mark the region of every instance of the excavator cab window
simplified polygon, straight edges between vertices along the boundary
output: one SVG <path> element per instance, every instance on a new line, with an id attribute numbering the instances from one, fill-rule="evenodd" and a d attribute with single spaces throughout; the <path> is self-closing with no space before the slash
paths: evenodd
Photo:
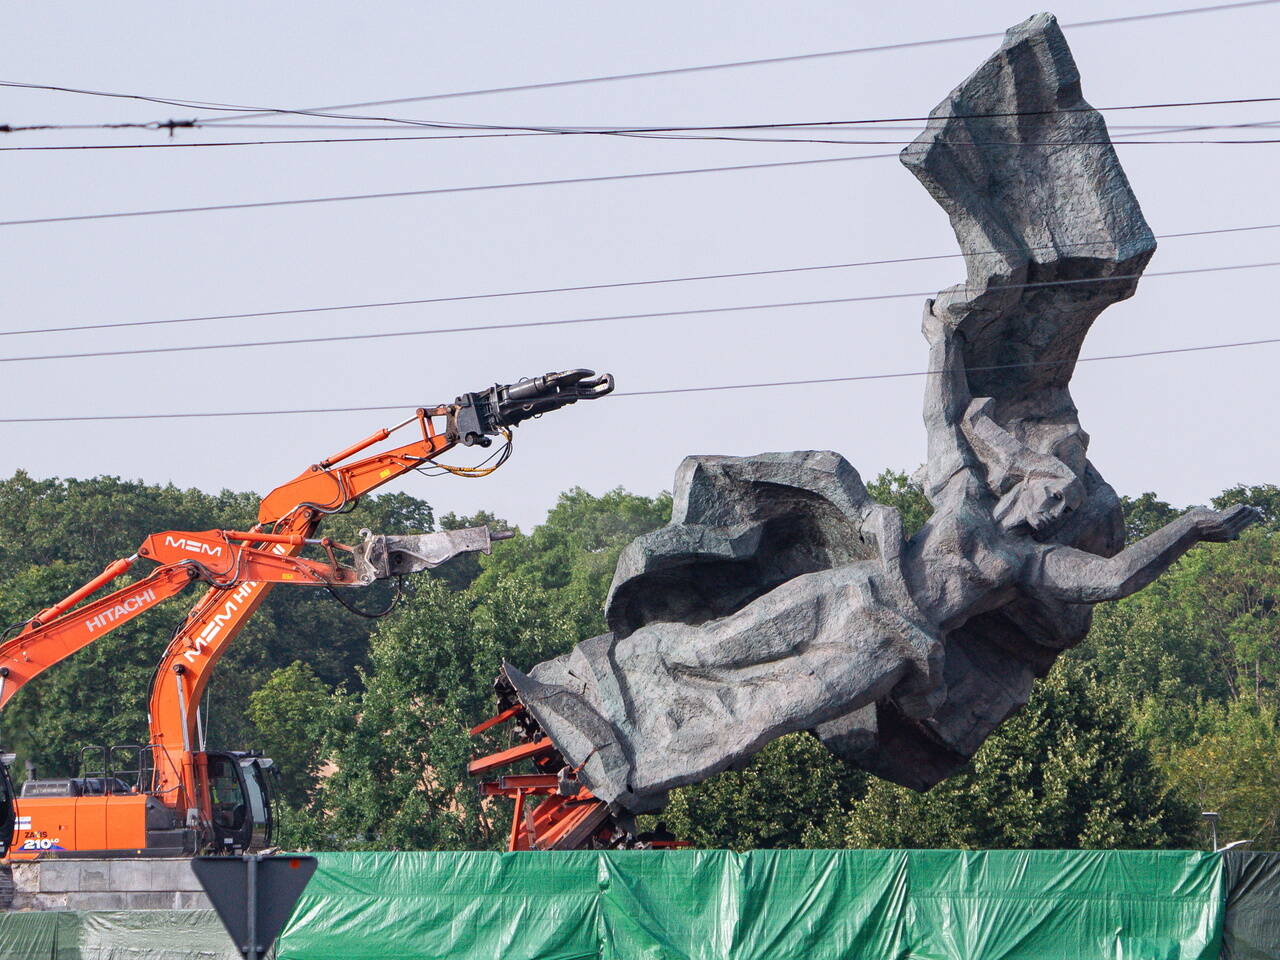
<path id="1" fill-rule="evenodd" d="M 252 836 L 250 842 L 250 849 L 257 850 L 270 846 L 273 832 L 272 797 L 266 771 L 273 762 L 266 758 L 243 758 L 240 763 L 245 779 L 246 793 L 249 800 L 249 810 L 252 820 Z"/>
<path id="2" fill-rule="evenodd" d="M 229 847 L 244 849 L 247 845 L 243 836 L 248 814 L 245 786 L 239 765 L 233 757 L 223 754 L 208 754 L 208 769 L 211 815 L 220 850 Z"/>
<path id="3" fill-rule="evenodd" d="M 212 753 L 207 753 L 207 761 L 210 807 L 216 849 L 222 852 L 244 852 L 262 849 L 269 846 L 273 829 L 270 788 L 264 771 L 272 764 L 269 759 L 234 753 Z"/>

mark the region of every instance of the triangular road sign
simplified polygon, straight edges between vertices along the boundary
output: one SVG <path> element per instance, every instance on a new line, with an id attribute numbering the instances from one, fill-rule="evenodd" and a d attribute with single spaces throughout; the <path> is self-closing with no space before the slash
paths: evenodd
<path id="1" fill-rule="evenodd" d="M 317 866 L 316 858 L 309 856 L 284 854 L 276 856 L 198 857 L 192 861 L 193 870 L 236 946 L 248 960 L 256 960 L 265 955 L 284 926 Z"/>

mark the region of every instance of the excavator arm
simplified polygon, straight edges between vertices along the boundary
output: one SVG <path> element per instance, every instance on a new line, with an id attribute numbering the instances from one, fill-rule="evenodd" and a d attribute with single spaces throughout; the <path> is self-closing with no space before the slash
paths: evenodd
<path id="1" fill-rule="evenodd" d="M 362 530 L 363 541 L 354 548 L 313 537 L 324 515 L 345 510 L 362 495 L 411 470 L 430 465 L 463 476 L 484 476 L 506 460 L 513 427 L 526 420 L 566 405 L 612 392 L 613 377 L 575 369 L 460 396 L 454 403 L 419 409 L 402 423 L 381 430 L 313 466 L 263 499 L 257 524 L 251 531 L 169 531 L 148 537 L 134 556 L 113 562 L 99 576 L 20 626 L 18 634 L 0 641 L 0 706 L 40 672 L 200 580 L 209 586 L 177 631 L 153 680 L 149 714 L 155 775 L 150 793 L 193 826 L 209 826 L 212 816 L 206 753 L 194 751 L 196 718 L 188 715 L 187 705 L 198 703 L 218 658 L 275 584 L 356 586 L 433 567 L 461 552 L 488 549 L 495 536 L 485 528 L 406 536 L 376 536 Z M 508 446 L 495 467 L 463 468 L 446 466 L 435 459 L 458 444 L 490 446 L 492 436 L 504 436 Z M 87 599 L 128 570 L 141 557 L 160 564 L 149 575 L 95 600 Z M 412 423 L 420 434 L 409 443 L 355 460 L 350 459 Z M 0 830 L 13 823 L 12 791 L 0 783 Z M 325 550 L 328 563 L 298 556 L 307 545 Z M 353 566 L 338 564 L 335 550 L 352 554 Z M 131 798 L 108 796 L 102 802 L 133 804 Z"/>
<path id="2" fill-rule="evenodd" d="M 18 634 L 0 643 L 0 710 L 28 682 L 57 663 L 179 593 L 198 580 L 225 592 L 245 580 L 274 584 L 359 587 L 438 565 L 461 552 L 489 551 L 491 540 L 503 538 L 482 527 L 431 534 L 389 537 L 362 531 L 362 543 L 351 547 L 329 541 L 274 534 L 218 530 L 196 532 L 167 531 L 149 536 L 133 556 L 113 562 L 97 577 L 25 623 Z M 132 568 L 140 557 L 161 563 L 146 576 L 87 603 L 78 604 Z M 250 540 L 266 544 L 315 545 L 327 551 L 328 563 L 282 554 L 247 544 Z M 351 567 L 338 562 L 337 550 L 352 555 Z"/>
<path id="3" fill-rule="evenodd" d="M 127 570 L 133 564 L 130 558 L 112 563 L 101 576 L 29 621 L 17 635 L 0 644 L 0 708 L 4 707 L 17 691 L 36 676 L 94 641 L 182 591 L 200 575 L 196 564 L 185 562 L 158 567 L 146 577 L 69 612 L 76 602 Z"/>
<path id="4" fill-rule="evenodd" d="M 531 378 L 458 396 L 453 403 L 420 408 L 399 424 L 383 429 L 315 464 L 262 499 L 255 534 L 272 534 L 270 538 L 259 536 L 255 542 L 281 558 L 295 556 L 315 534 L 325 515 L 341 512 L 354 505 L 360 497 L 415 469 L 439 466 L 459 476 L 482 477 L 502 464 L 505 453 L 494 467 L 467 468 L 442 465 L 437 458 L 458 445 L 487 447 L 497 435 L 512 443 L 511 431 L 524 421 L 574 403 L 606 396 L 615 386 L 611 375 L 596 376 L 592 370 L 578 369 Z M 199 703 L 217 661 L 275 585 L 269 580 L 243 579 L 232 589 L 211 589 L 202 596 L 171 641 L 153 679 L 149 704 L 150 731 L 158 795 L 185 815 L 188 823 L 208 821 L 207 791 L 201 788 L 202 775 L 192 745 L 198 743 L 196 712 L 188 706 Z M 410 425 L 417 434 L 412 441 L 384 451 L 352 459 Z M 421 549 L 414 561 L 401 549 L 402 563 L 426 561 Z"/>
<path id="5" fill-rule="evenodd" d="M 276 524 L 308 508 L 323 514 L 340 511 L 362 495 L 410 471 L 430 464 L 433 459 L 458 444 L 487 447 L 498 434 L 511 440 L 510 430 L 526 420 L 585 399 L 594 399 L 611 393 L 615 385 L 611 375 L 595 376 L 592 370 L 578 369 L 529 379 L 460 396 L 451 404 L 418 409 L 412 417 L 380 431 L 312 466 L 262 499 L 259 511 L 259 524 Z M 394 432 L 416 422 L 421 435 L 410 443 L 334 469 L 337 464 L 388 438 Z M 474 474 L 473 470 L 461 468 L 462 475 Z M 433 421 L 443 420 L 442 430 Z"/>

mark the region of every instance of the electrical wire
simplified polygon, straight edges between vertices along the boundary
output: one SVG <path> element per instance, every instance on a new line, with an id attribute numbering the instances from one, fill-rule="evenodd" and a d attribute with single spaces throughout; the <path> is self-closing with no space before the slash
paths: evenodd
<path id="1" fill-rule="evenodd" d="M 194 142 L 189 143 L 39 145 L 0 147 L 0 152 L 153 149 L 187 149 L 192 148 L 373 143 L 404 141 L 469 140 L 510 137 L 557 135 L 578 135 L 571 132 L 560 134 L 529 132 L 507 133 L 473 133 L 453 135 L 286 139 Z M 965 146 L 1079 146 L 1136 145 L 1219 145 L 1274 144 L 1280 140 L 1263 138 L 1205 139 L 1139 140 L 1127 139 L 1082 141 L 1070 140 L 1037 142 L 1031 141 L 931 141 L 938 143 Z M 718 135 L 651 134 L 626 134 L 635 138 L 671 140 L 755 143 L 859 145 L 911 145 L 916 140 L 777 137 L 747 137 Z M 1230 125 L 1234 129 L 1245 127 L 1275 127 L 1272 122 Z M 1214 126 L 1195 129 L 1226 129 Z"/>
<path id="2" fill-rule="evenodd" d="M 7 363 L 164 354 L 308 344 L 378 340 L 420 336 L 559 326 L 686 316 L 702 316 L 736 312 L 880 301 L 935 296 L 937 291 L 912 291 L 899 293 L 689 309 L 536 321 L 518 321 L 494 324 L 355 334 L 273 340 L 90 351 L 83 352 L 0 357 L 0 363 Z M 1106 277 L 1092 277 L 988 286 L 984 291 L 1029 289 L 1141 280 L 1144 273 Z M 1260 263 L 1223 265 L 1145 273 L 1146 278 L 1190 275 L 1280 266 L 1280 260 Z"/>
<path id="3" fill-rule="evenodd" d="M 239 117 L 243 119 L 280 113 L 313 114 L 318 111 L 352 109 L 516 92 L 521 92 L 620 81 L 643 79 L 740 68 L 927 47 L 978 40 L 1004 38 L 1005 30 L 941 38 L 884 44 L 788 56 L 733 61 L 702 65 L 536 83 L 486 88 L 418 96 L 340 104 L 301 110 L 272 110 Z M 1239 2 L 1183 8 L 1060 24 L 1063 29 L 1073 29 L 1120 24 L 1272 5 L 1279 0 L 1245 0 Z M 214 123 L 220 118 L 210 118 Z"/>
<path id="4" fill-rule="evenodd" d="M 501 292 L 374 302 L 228 314 L 32 328 L 0 331 L 0 336 L 25 335 L 167 325 L 297 315 L 363 309 L 368 309 L 562 293 L 785 274 L 968 258 L 988 255 L 1085 248 L 1109 244 L 1110 240 L 1069 245 L 1020 247 L 911 257 L 901 257 L 840 263 L 629 281 L 575 285 Z M 1280 223 L 1272 223 L 1168 233 L 1154 235 L 1157 240 L 1176 239 L 1276 229 L 1280 229 Z"/>
<path id="5" fill-rule="evenodd" d="M 58 85 L 0 80 L 0 85 L 18 88 L 44 90 L 118 99 L 129 99 L 168 105 L 208 109 L 237 115 L 167 122 L 190 126 L 275 115 L 334 116 L 329 111 L 451 99 L 473 96 L 536 90 L 711 71 L 925 47 L 984 39 L 1004 38 L 1005 31 L 983 33 L 877 45 L 814 53 L 720 63 L 547 82 L 342 104 L 302 109 L 267 108 L 225 103 L 112 92 Z M 1183 8 L 1060 24 L 1065 29 L 1121 24 L 1271 5 L 1278 0 L 1244 0 L 1240 2 Z M 368 120 L 367 116 L 357 115 L 353 117 L 334 117 L 341 119 Z M 412 120 L 398 120 L 407 123 L 420 123 Z M 424 125 L 437 125 L 427 120 Z"/>
<path id="6" fill-rule="evenodd" d="M 6 418 L 0 418 L 0 423 L 45 423 L 139 421 L 170 419 L 196 419 L 261 416 L 302 415 L 385 411 L 412 408 L 414 403 L 344 407 L 177 413 Z M 790 380 L 616 392 L 608 395 L 612 397 L 642 397 L 750 389 L 787 387 L 922 377 L 946 372 L 941 370 L 918 371 Z M 1077 358 L 1076 363 L 1123 360 L 1276 344 L 1280 342 L 1278 338 L 1270 338 Z M 971 371 L 985 371 L 1062 365 L 1063 360 L 1052 360 L 978 366 L 966 368 Z"/>
<path id="7" fill-rule="evenodd" d="M 255 209 L 351 201 L 430 196 L 565 185 L 624 181 L 738 171 L 771 169 L 881 159 L 898 156 L 897 152 L 889 153 L 706 167 L 659 171 L 504 183 L 363 194 L 195 206 L 7 220 L 0 221 L 0 227 L 86 221 L 233 210 Z M 1093 141 L 1090 145 L 1110 145 L 1111 141 Z M 970 141 L 960 145 L 973 146 Z"/>
<path id="8" fill-rule="evenodd" d="M 297 144 L 320 144 L 371 143 L 401 141 L 462 140 L 553 135 L 533 132 L 512 132 L 508 133 L 473 133 L 453 135 L 329 138 L 316 138 L 281 140 L 220 141 L 183 143 L 40 145 L 32 146 L 0 147 L 1 152 L 148 149 L 171 149 L 213 147 L 234 147 Z M 37 129 L 52 129 L 45 127 Z"/>
<path id="9" fill-rule="evenodd" d="M 421 120 L 409 118 L 335 114 L 305 114 L 309 116 L 364 122 L 343 125 L 269 124 L 220 124 L 217 128 L 212 127 L 213 120 L 178 120 L 89 124 L 56 124 L 0 125 L 0 133 L 58 130 L 127 129 L 168 130 L 171 136 L 175 129 L 225 129 L 229 128 L 270 129 L 357 129 L 428 128 L 469 132 L 470 136 L 481 138 L 499 136 L 595 135 L 645 137 L 679 133 L 711 133 L 739 130 L 765 130 L 879 126 L 894 123 L 928 123 L 938 118 L 926 116 L 813 121 L 703 125 L 638 126 L 634 125 L 589 126 L 556 124 L 522 125 Z M 1193 106 L 1220 106 L 1278 102 L 1280 97 L 1252 97 L 1191 101 L 1168 101 L 1097 107 L 1087 105 L 1079 107 L 950 115 L 948 119 L 961 120 L 1015 118 L 1082 113 L 1166 109 Z M 419 138 L 404 137 L 398 139 L 466 139 L 458 136 L 436 135 Z M 1208 129 L 1234 125 L 1201 125 L 1189 129 Z M 299 142 L 347 142 L 337 139 Z M 685 139 L 723 139 L 719 137 L 688 137 Z M 126 96 L 102 92 L 102 96 Z M 1238 124 L 1248 126 L 1266 124 Z"/>
<path id="10" fill-rule="evenodd" d="M 199 206 L 8 220 L 0 221 L 0 227 L 11 226 L 71 222 L 230 210 L 252 209 L 363 200 L 454 194 L 576 184 L 611 182 L 713 173 L 816 165 L 875 159 L 896 156 L 896 152 L 855 156 L 736 165 L 705 167 L 674 170 L 518 182 L 391 192 Z"/>
<path id="11" fill-rule="evenodd" d="M 827 129 L 847 124 L 859 124 L 859 130 L 919 131 L 925 129 L 924 117 L 921 122 L 908 126 L 874 120 L 858 121 L 815 121 L 777 124 L 701 125 L 654 128 L 660 131 L 682 131 L 756 129 L 773 127 L 785 129 Z M 385 131 L 399 129 L 414 130 L 420 128 L 421 123 L 401 124 L 397 121 L 385 123 L 346 123 L 324 124 L 292 123 L 224 123 L 213 129 L 196 123 L 191 129 L 308 130 L 362 130 Z M 1234 127 L 1276 126 L 1280 121 L 1258 121 L 1235 124 L 1183 121 L 1182 123 L 1108 124 L 1109 129 L 1118 130 L 1132 129 L 1153 132 L 1176 132 L 1188 129 L 1222 129 Z M 106 130 L 126 128 L 153 128 L 155 123 L 123 124 L 96 123 L 92 124 L 39 124 L 22 126 L 0 125 L 0 133 L 89 130 Z M 525 128 L 512 128 L 511 136 L 539 136 L 578 132 L 589 133 L 630 132 L 627 128 L 545 130 L 529 130 Z M 1276 102 L 1279 98 L 1257 98 L 1245 101 L 1190 101 L 1177 106 L 1221 103 L 1258 102 Z M 1126 109 L 1147 109 L 1146 105 L 1130 107 L 1094 107 L 1099 111 Z M 495 126 L 475 127 L 477 137 L 487 135 Z M 641 132 L 647 128 L 635 127 L 635 131 Z M 402 139 L 424 139 L 406 137 Z"/>
<path id="12" fill-rule="evenodd" d="M 692 168 L 685 169 L 504 183 L 363 194 L 208 205 L 8 220 L 0 221 L 0 227 L 87 221 L 232 210 L 254 209 L 364 200 L 401 198 L 579 184 L 623 181 L 737 171 L 758 170 L 860 161 L 895 157 L 897 152 L 853 156 Z"/>

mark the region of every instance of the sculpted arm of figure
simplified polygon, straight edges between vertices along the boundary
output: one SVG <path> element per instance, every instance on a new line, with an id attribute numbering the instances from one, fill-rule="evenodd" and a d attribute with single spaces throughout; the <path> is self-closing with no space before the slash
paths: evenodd
<path id="1" fill-rule="evenodd" d="M 956 475 L 972 469 L 977 462 L 962 429 L 963 418 L 972 399 L 964 366 L 961 335 L 948 323 L 934 314 L 934 300 L 926 302 L 922 325 L 923 332 L 930 345 L 929 362 L 924 401 L 924 419 L 928 435 L 928 480 L 925 490 L 931 500 L 940 493 Z"/>
<path id="2" fill-rule="evenodd" d="M 1038 554 L 1040 562 L 1029 565 L 1029 589 L 1072 603 L 1094 603 L 1122 598 L 1136 592 L 1151 583 L 1184 553 L 1198 542 L 1223 542 L 1236 539 L 1245 528 L 1261 518 L 1261 514 L 1250 506 L 1238 505 L 1221 512 L 1198 507 L 1110 558 L 1065 547 L 1051 547 Z"/>

